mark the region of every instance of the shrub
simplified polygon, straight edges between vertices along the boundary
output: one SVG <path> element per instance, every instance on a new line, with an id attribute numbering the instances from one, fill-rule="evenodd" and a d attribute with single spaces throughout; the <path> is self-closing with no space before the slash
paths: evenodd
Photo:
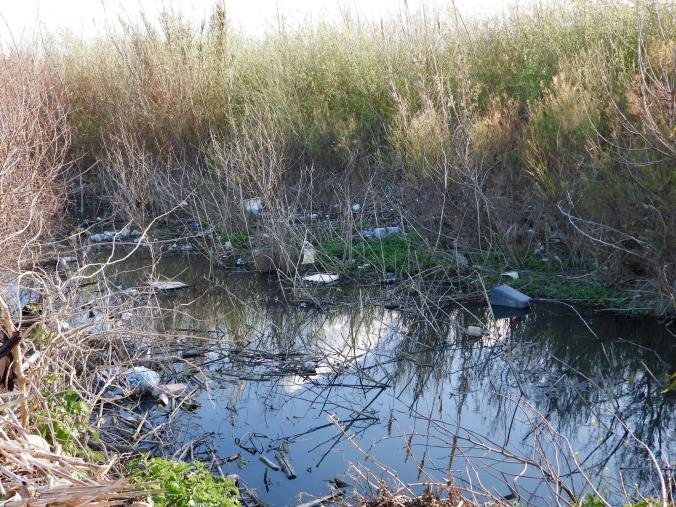
<path id="1" fill-rule="evenodd" d="M 0 73 L 3 77 L 0 81 L 0 265 L 7 268 L 21 256 L 25 256 L 50 230 L 55 224 L 53 215 L 64 206 L 66 185 L 63 178 L 66 167 L 66 157 L 70 143 L 70 131 L 67 121 L 68 109 L 63 80 L 53 62 L 46 62 L 27 52 L 14 52 L 0 56 Z"/>

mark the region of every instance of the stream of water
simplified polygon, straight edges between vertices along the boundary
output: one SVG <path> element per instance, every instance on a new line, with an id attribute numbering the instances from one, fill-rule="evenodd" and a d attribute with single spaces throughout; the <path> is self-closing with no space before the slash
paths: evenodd
<path id="1" fill-rule="evenodd" d="M 292 505 L 331 492 L 329 481 L 338 477 L 366 492 L 383 478 L 391 485 L 401 481 L 420 491 L 424 482 L 452 480 L 458 486 L 489 491 L 531 505 L 551 505 L 556 494 L 566 497 L 536 466 L 545 464 L 578 493 L 584 481 L 580 469 L 598 485 L 600 493 L 616 495 L 620 475 L 629 494 L 637 490 L 654 492 L 656 476 L 640 440 L 654 450 L 661 467 L 675 452 L 673 399 L 660 394 L 664 380 L 674 369 L 674 339 L 658 321 L 589 312 L 578 314 L 566 306 L 538 304 L 523 315 L 493 316 L 489 307 L 434 306 L 413 298 L 400 309 L 386 309 L 375 301 L 390 289 L 340 285 L 313 292 L 324 304 L 319 307 L 289 299 L 277 278 L 248 273 L 215 271 L 199 256 L 170 256 L 160 259 L 154 273 L 190 284 L 187 289 L 157 294 L 160 310 L 131 322 L 143 347 L 162 349 L 163 336 L 193 336 L 171 346 L 187 357 L 167 362 L 161 372 L 163 382 L 186 382 L 198 392 L 172 421 L 171 440 L 155 452 L 219 463 L 223 474 L 235 473 L 270 506 Z M 114 267 L 111 279 L 125 288 L 142 284 L 152 269 L 150 256 L 138 255 Z M 267 468 L 259 456 L 273 460 L 280 450 L 289 459 L 297 478 Z M 488 333 L 480 339 L 467 337 L 462 329 L 481 323 Z M 156 413 L 167 409 L 148 403 L 140 408 Z M 236 455 L 240 458 L 227 463 L 224 458 Z"/>

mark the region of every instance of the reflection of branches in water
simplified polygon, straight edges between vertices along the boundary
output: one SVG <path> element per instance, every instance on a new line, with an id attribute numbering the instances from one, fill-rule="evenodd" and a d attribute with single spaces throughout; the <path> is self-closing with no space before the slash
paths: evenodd
<path id="1" fill-rule="evenodd" d="M 268 414 L 294 403 L 303 407 L 304 415 L 322 422 L 299 433 L 279 428 L 280 434 L 270 437 L 272 444 L 313 435 L 318 464 L 347 436 L 358 440 L 386 418 L 389 428 L 383 440 L 401 439 L 422 473 L 428 471 L 460 481 L 494 477 L 516 489 L 519 482 L 538 477 L 544 486 L 530 488 L 531 500 L 551 495 L 562 501 L 580 490 L 583 476 L 600 478 L 612 457 L 629 469 L 625 477 L 646 482 L 652 472 L 645 465 L 644 447 L 625 443 L 630 434 L 651 448 L 668 452 L 673 444 L 667 429 L 673 426 L 673 404 L 659 393 L 658 377 L 674 366 L 657 362 L 654 348 L 619 341 L 605 342 L 594 339 L 576 319 L 543 310 L 522 318 L 492 322 L 486 310 L 476 310 L 474 316 L 456 307 L 447 308 L 421 298 L 414 313 L 397 313 L 359 304 L 324 310 L 297 310 L 275 301 L 284 299 L 255 277 L 242 277 L 209 290 L 157 299 L 157 304 L 165 307 L 152 325 L 158 335 L 174 329 L 191 330 L 181 345 L 195 348 L 194 338 L 219 338 L 205 341 L 204 355 L 173 373 L 203 371 L 209 382 L 229 391 L 228 408 L 235 419 L 238 405 L 259 399 Z M 592 318 L 588 321 L 598 335 L 631 339 L 613 319 Z M 462 334 L 463 327 L 478 320 L 488 324 L 489 336 L 473 341 Z M 373 408 L 373 403 L 388 392 L 389 414 Z M 578 458 L 565 434 L 585 449 Z M 326 416 L 334 417 L 340 429 L 325 423 Z"/>
<path id="2" fill-rule="evenodd" d="M 643 456 L 624 444 L 625 431 L 618 427 L 616 417 L 619 413 L 622 421 L 630 425 L 639 439 L 655 448 L 664 448 L 668 441 L 664 434 L 672 425 L 673 412 L 670 401 L 659 394 L 659 385 L 646 366 L 646 360 L 655 363 L 655 351 L 644 347 L 635 347 L 628 343 L 587 341 L 576 339 L 580 334 L 571 331 L 569 327 L 553 327 L 551 319 L 548 324 L 538 326 L 540 344 L 538 348 L 523 348 L 520 357 L 521 368 L 529 378 L 529 398 L 536 407 L 557 422 L 558 430 L 574 435 L 576 428 L 598 423 L 601 434 L 590 433 L 590 447 L 597 447 L 600 455 L 607 458 L 617 451 L 624 455 L 621 461 L 630 466 L 632 461 L 638 464 L 645 460 Z M 533 327 L 524 326 L 518 331 L 521 337 L 527 338 L 534 333 Z M 532 364 L 542 360 L 543 350 L 547 355 L 547 361 L 542 368 L 531 368 Z M 608 463 L 605 458 L 596 465 L 601 469 Z M 592 438 L 603 440 L 602 445 L 596 446 Z M 616 331 L 612 328 L 604 330 L 611 335 Z"/>

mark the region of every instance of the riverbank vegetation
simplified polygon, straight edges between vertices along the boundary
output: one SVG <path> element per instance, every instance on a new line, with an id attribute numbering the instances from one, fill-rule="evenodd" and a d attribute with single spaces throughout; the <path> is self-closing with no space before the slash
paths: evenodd
<path id="1" fill-rule="evenodd" d="M 0 405 L 0 415 L 11 423 L 0 431 L 0 452 L 11 461 L 15 476 L 54 494 L 51 462 L 81 487 L 82 499 L 104 492 L 112 500 L 145 497 L 147 481 L 174 481 L 182 498 L 221 495 L 236 506 L 236 488 L 199 468 L 157 461 L 149 473 L 132 473 L 133 481 L 109 479 L 128 469 L 98 449 L 91 408 L 101 400 L 93 388 L 98 369 L 132 359 L 121 331 L 104 341 L 86 334 L 74 318 L 82 312 L 81 286 L 90 286 L 111 260 L 64 259 L 62 252 L 83 249 L 99 222 L 83 218 L 90 208 L 149 237 L 157 223 L 182 224 L 196 247 L 217 263 L 246 265 L 297 280 L 309 268 L 354 278 L 451 280 L 479 297 L 514 271 L 507 281 L 532 295 L 672 318 L 676 309 L 676 22 L 673 3 L 582 1 L 542 5 L 495 20 L 462 19 L 454 12 L 429 16 L 412 13 L 372 26 L 346 14 L 343 20 L 268 33 L 263 39 L 249 38 L 231 29 L 225 9 L 217 5 L 203 25 L 193 26 L 169 10 L 156 20 L 121 21 L 98 38 L 83 41 L 70 34 L 42 34 L 36 41 L 4 45 L 0 61 L 0 282 L 24 280 L 43 296 L 38 310 L 15 313 L 2 300 L 2 377 L 22 394 Z M 123 315 L 135 301 L 121 303 L 110 295 L 120 292 L 106 280 L 98 280 L 107 317 Z M 168 482 L 157 504 L 173 505 Z M 314 268 L 301 264 L 309 245 L 313 250 Z M 184 490 L 192 479 L 204 491 Z M 666 506 L 668 485 L 662 482 L 661 500 Z M 18 459 L 28 448 L 37 460 Z M 21 356 L 21 348 L 32 353 L 32 363 Z"/>
<path id="2" fill-rule="evenodd" d="M 433 253 L 461 248 L 501 256 L 512 269 L 521 269 L 541 258 L 557 258 L 607 286 L 635 294 L 625 304 L 665 314 L 674 310 L 674 50 L 674 15 L 671 4 L 648 3 L 629 6 L 610 1 L 540 6 L 532 12 L 516 11 L 504 19 L 478 22 L 451 17 L 408 16 L 373 27 L 347 16 L 342 21 L 271 33 L 261 40 L 248 39 L 230 30 L 226 12 L 218 6 L 204 25 L 194 28 L 173 13 L 138 24 L 124 22 L 99 39 L 83 41 L 67 35 L 45 37 L 39 48 L 6 48 L 2 73 L 13 77 L 2 85 L 3 119 L 13 127 L 3 137 L 3 187 L 16 190 L 3 193 L 3 236 L 50 231 L 47 219 L 63 210 L 65 181 L 71 183 L 73 205 L 105 197 L 118 217 L 144 222 L 179 205 L 197 221 L 225 233 L 251 225 L 242 214 L 242 200 L 260 196 L 268 217 L 257 222 L 285 253 L 305 230 L 291 234 L 289 219 L 296 212 L 330 214 L 346 228 L 357 222 L 409 225 L 429 240 Z M 28 219 L 9 214 L 33 211 Z"/>

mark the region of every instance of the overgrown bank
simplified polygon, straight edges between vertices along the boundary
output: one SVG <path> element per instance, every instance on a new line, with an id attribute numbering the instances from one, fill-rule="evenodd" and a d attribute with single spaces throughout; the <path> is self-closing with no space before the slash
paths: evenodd
<path id="1" fill-rule="evenodd" d="M 226 232 L 245 228 L 251 223 L 242 212 L 242 199 L 260 197 L 267 212 L 265 223 L 257 223 L 288 254 L 307 234 L 290 220 L 295 214 L 331 211 L 344 231 L 351 226 L 353 202 L 371 212 L 372 226 L 407 223 L 437 249 L 474 251 L 519 269 L 553 258 L 609 287 L 641 296 L 639 306 L 664 314 L 674 311 L 674 92 L 674 14 L 672 4 L 647 3 L 629 7 L 612 1 L 540 6 L 535 12 L 515 12 L 507 19 L 476 22 L 451 17 L 422 18 L 412 15 L 373 28 L 350 18 L 337 25 L 321 25 L 274 33 L 259 41 L 241 37 L 230 29 L 225 11 L 217 7 L 206 24 L 196 29 L 171 13 L 141 24 L 123 23 L 107 36 L 85 42 L 67 36 L 51 37 L 35 51 L 5 50 L 2 73 L 13 77 L 2 84 L 3 152 L 3 190 L 3 236 L 45 234 L 49 217 L 65 203 L 64 174 L 70 185 L 72 207 L 92 197 L 108 197 L 116 214 L 142 223 L 178 205 L 196 221 Z M 13 210 L 32 210 L 24 218 Z M 22 142 L 10 133 L 21 130 Z"/>
<path id="2" fill-rule="evenodd" d="M 27 377 L 17 370 L 17 389 L 3 399 L 3 453 L 24 458 L 25 476 L 55 492 L 46 460 L 64 464 L 60 472 L 76 479 L 83 495 L 104 492 L 111 500 L 144 497 L 127 481 L 109 480 L 112 461 L 90 449 L 97 436 L 86 424 L 92 414 L 76 392 L 91 394 L 81 380 L 108 356 L 130 362 L 122 332 L 102 344 L 79 328 L 64 325 L 81 313 L 80 290 L 90 282 L 97 265 L 69 273 L 59 263 L 55 272 L 40 263 L 58 238 L 79 251 L 93 230 L 72 230 L 70 217 L 101 200 L 106 214 L 141 229 L 165 213 L 183 221 L 192 240 L 215 260 L 297 275 L 308 244 L 316 254 L 315 269 L 382 281 L 426 277 L 479 293 L 504 279 L 535 296 L 671 315 L 676 311 L 674 251 L 676 239 L 675 153 L 676 11 L 671 3 L 624 4 L 592 1 L 548 6 L 487 22 L 411 15 L 372 28 L 350 18 L 337 25 L 309 26 L 253 41 L 230 30 L 226 12 L 218 8 L 202 27 L 191 26 L 173 14 L 139 24 L 122 22 L 113 32 L 94 41 L 47 33 L 38 44 L 2 48 L 0 75 L 0 274 L 33 281 L 45 297 L 41 316 L 20 316 L 20 329 L 3 320 L 3 354 L 19 331 L 23 349 L 41 353 L 23 362 L 16 346 L 0 371 L 31 366 Z M 160 463 L 152 476 L 136 475 L 138 481 L 169 480 L 180 496 L 191 478 L 202 478 L 197 494 L 233 496 L 232 486 L 180 464 Z M 398 232 L 380 238 L 380 228 L 392 228 Z M 125 306 L 114 305 L 109 311 L 124 314 Z M 103 283 L 103 295 L 118 290 Z M 519 280 L 504 277 L 515 270 Z M 121 466 L 113 476 L 129 473 Z"/>

